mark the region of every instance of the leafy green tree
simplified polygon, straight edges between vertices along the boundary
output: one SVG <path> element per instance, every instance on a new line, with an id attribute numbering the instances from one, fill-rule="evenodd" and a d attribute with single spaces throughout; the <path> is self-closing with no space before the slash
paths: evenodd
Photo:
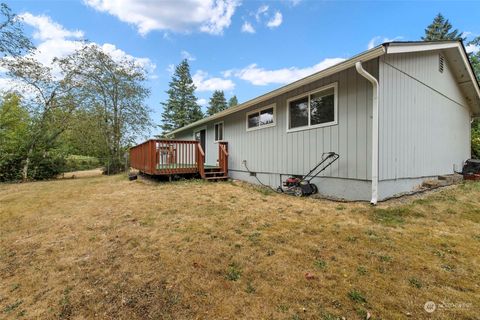
<path id="1" fill-rule="evenodd" d="M 229 108 L 238 105 L 238 100 L 235 94 L 234 96 L 233 96 L 229 99 L 228 106 Z"/>
<path id="2" fill-rule="evenodd" d="M 61 60 L 60 65 L 70 75 L 69 79 L 75 87 L 79 87 L 79 96 L 84 97 L 84 103 L 93 115 L 98 127 L 94 126 L 93 128 L 100 131 L 105 142 L 107 156 L 105 160 L 106 172 L 111 174 L 122 171 L 125 167 L 125 154 L 129 144 L 133 144 L 137 137 L 147 132 L 152 124 L 150 116 L 150 110 L 145 102 L 151 91 L 145 86 L 146 76 L 146 70 L 131 59 L 126 58 L 119 61 L 115 60 L 95 44 L 87 44 L 81 49 L 66 58 Z"/>
<path id="3" fill-rule="evenodd" d="M 0 57 L 7 55 L 14 56 L 18 56 L 23 54 L 27 51 L 33 50 L 33 46 L 30 40 L 24 35 L 20 18 L 12 12 L 10 8 L 4 3 L 0 3 Z"/>
<path id="4" fill-rule="evenodd" d="M 13 93 L 8 93 L 3 98 L 0 105 L 0 181 L 8 181 L 21 179 L 22 165 L 22 160 L 21 156 L 28 136 L 28 130 L 30 123 L 30 119 L 28 111 L 21 105 L 21 100 L 19 96 Z"/>
<path id="5" fill-rule="evenodd" d="M 53 65 L 60 68 L 60 73 L 53 76 L 53 67 L 45 66 L 30 56 L 19 56 L 12 59 L 1 59 L 1 65 L 8 70 L 7 75 L 21 83 L 23 88 L 18 89 L 27 91 L 31 97 L 29 101 L 25 101 L 31 117 L 31 123 L 26 140 L 26 148 L 22 157 L 23 161 L 22 180 L 44 178 L 49 178 L 48 174 L 54 174 L 58 168 L 51 167 L 62 160 L 53 159 L 58 155 L 53 152 L 57 145 L 59 136 L 67 129 L 73 111 L 82 104 L 83 98 L 77 85 L 71 81 L 71 70 L 64 70 L 58 60 L 53 60 Z M 30 167 L 34 158 L 37 162 L 34 166 L 34 170 L 30 173 Z"/>
<path id="6" fill-rule="evenodd" d="M 61 136 L 61 145 L 66 154 L 71 155 L 77 155 L 93 157 L 100 159 L 104 159 L 108 158 L 108 146 L 103 134 L 101 118 L 94 108 L 84 108 L 75 110 L 69 126 Z"/>
<path id="7" fill-rule="evenodd" d="M 215 90 L 212 95 L 209 102 L 209 106 L 207 110 L 207 113 L 209 116 L 217 113 L 227 108 L 227 102 L 224 95 L 224 92 L 220 90 Z"/>
<path id="8" fill-rule="evenodd" d="M 203 118 L 203 114 L 200 107 L 197 102 L 197 98 L 194 93 L 196 88 L 191 77 L 189 64 L 186 58 L 176 67 L 171 81 L 169 84 L 169 90 L 167 90 L 168 98 L 166 102 L 162 102 L 164 109 L 162 115 L 162 123 L 161 128 L 164 134 L 176 129 L 184 126 Z"/>
<path id="9" fill-rule="evenodd" d="M 471 134 L 472 142 L 471 140 L 472 150 L 472 154 L 475 158 L 480 159 L 480 122 L 477 118 L 477 120 L 473 121 L 471 128 Z M 480 51 L 472 52 L 468 55 L 475 74 L 476 78 L 480 83 Z M 477 37 L 468 43 L 468 44 L 473 46 L 480 47 L 480 36 Z"/>
<path id="10" fill-rule="evenodd" d="M 425 41 L 450 40 L 464 40 L 461 35 L 461 32 L 457 29 L 452 30 L 452 25 L 447 18 L 446 20 L 441 13 L 438 13 L 431 24 L 425 29 L 425 35 L 421 39 Z"/>

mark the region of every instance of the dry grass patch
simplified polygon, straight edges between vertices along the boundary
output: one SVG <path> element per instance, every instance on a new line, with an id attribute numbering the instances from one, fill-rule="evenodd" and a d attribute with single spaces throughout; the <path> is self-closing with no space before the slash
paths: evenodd
<path id="1" fill-rule="evenodd" d="M 368 311 L 376 319 L 396 319 L 409 317 L 413 319 L 474 319 L 479 313 L 480 184 L 468 183 L 408 201 L 386 203 L 374 208 L 362 203 L 339 204 L 334 202 L 280 195 L 241 183 L 208 183 L 197 181 L 152 184 L 141 181 L 129 182 L 124 175 L 0 186 L 0 318 L 82 319 L 87 318 L 123 319 L 336 319 L 344 316 L 348 319 L 364 319 Z M 424 303 L 429 300 L 445 305 L 430 316 L 423 309 Z"/>

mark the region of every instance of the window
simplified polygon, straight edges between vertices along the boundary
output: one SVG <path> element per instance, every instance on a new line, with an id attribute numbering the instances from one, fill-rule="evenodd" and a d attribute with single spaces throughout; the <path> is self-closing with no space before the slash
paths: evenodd
<path id="1" fill-rule="evenodd" d="M 275 126 L 275 105 L 271 105 L 264 108 L 255 110 L 247 113 L 247 131 L 252 130 L 268 127 Z"/>
<path id="2" fill-rule="evenodd" d="M 223 139 L 224 124 L 223 122 L 219 122 L 214 125 L 215 138 L 215 142 L 218 141 L 222 141 Z"/>
<path id="3" fill-rule="evenodd" d="M 337 123 L 337 83 L 326 86 L 320 89 L 306 94 L 302 96 L 293 98 L 287 101 L 288 111 L 288 131 L 293 131 L 325 126 L 333 125 Z"/>

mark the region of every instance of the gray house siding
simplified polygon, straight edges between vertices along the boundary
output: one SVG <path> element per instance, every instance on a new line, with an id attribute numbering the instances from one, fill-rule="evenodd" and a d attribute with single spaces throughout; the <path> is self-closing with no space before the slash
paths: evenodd
<path id="1" fill-rule="evenodd" d="M 445 58 L 443 74 L 439 70 L 439 51 L 387 55 L 380 58 L 379 71 L 380 80 L 379 143 L 379 181 L 406 179 L 400 183 L 394 184 L 385 182 L 379 186 L 380 192 L 390 194 L 408 190 L 421 183 L 421 177 L 430 177 L 452 173 L 461 169 L 462 162 L 470 157 L 470 110 L 464 97 Z"/>
<path id="2" fill-rule="evenodd" d="M 371 178 L 371 136 L 372 90 L 371 85 L 352 68 L 346 70 L 276 97 L 247 109 L 207 123 L 206 164 L 216 164 L 218 149 L 214 141 L 214 124 L 220 121 L 224 121 L 224 139 L 229 145 L 229 168 L 231 177 L 247 172 L 241 161 L 246 160 L 250 170 L 259 173 L 258 177 L 265 183 L 275 186 L 279 185 L 279 174 L 289 174 L 302 175 L 309 171 L 320 159 L 324 152 L 334 151 L 340 155 L 340 160 L 324 173 L 324 176 L 338 179 L 330 180 L 330 184 L 348 185 L 344 179 L 359 180 L 364 190 L 357 192 L 359 196 L 345 194 L 348 190 L 334 193 L 337 197 L 346 196 L 368 200 L 370 183 L 364 183 Z M 293 132 L 287 132 L 287 100 L 291 98 L 336 82 L 338 83 L 338 125 Z M 246 114 L 250 111 L 272 104 L 276 104 L 276 126 L 250 131 L 246 131 Z M 378 59 L 365 63 L 366 70 L 378 77 Z M 196 129 L 183 131 L 176 138 L 191 139 Z"/>
<path id="3" fill-rule="evenodd" d="M 180 131 L 174 138 L 192 139 L 194 131 L 203 127 L 207 128 L 206 143 L 206 164 L 216 164 L 218 155 L 218 146 L 214 142 L 214 123 L 224 121 L 224 139 L 229 144 L 229 176 L 257 184 L 256 178 L 250 175 L 243 164 L 244 159 L 249 167 L 264 184 L 274 187 L 280 185 L 280 175 L 304 175 L 320 160 L 323 152 L 335 151 L 340 155 L 340 160 L 323 173 L 321 178 L 314 180 L 322 194 L 352 200 L 370 200 L 372 183 L 372 86 L 352 67 L 281 94 L 260 103 L 190 129 Z M 441 50 L 415 51 L 404 53 L 388 53 L 362 63 L 364 68 L 379 80 L 379 200 L 413 190 L 426 179 L 460 170 L 463 162 L 470 157 L 470 133 L 471 107 L 478 111 L 478 105 L 469 106 L 454 73 L 463 72 L 457 59 L 462 57 L 453 48 L 444 57 L 443 72 L 439 72 L 439 54 L 443 54 Z M 333 83 L 337 83 L 338 117 L 335 125 L 292 132 L 287 132 L 287 101 L 292 98 Z M 248 112 L 275 104 L 275 126 L 251 131 L 246 131 L 246 116 Z M 477 101 L 476 87 L 463 86 L 476 96 L 471 101 Z M 452 59 L 455 69 L 451 69 L 447 56 Z M 402 49 L 402 45 L 397 45 L 395 49 Z"/>

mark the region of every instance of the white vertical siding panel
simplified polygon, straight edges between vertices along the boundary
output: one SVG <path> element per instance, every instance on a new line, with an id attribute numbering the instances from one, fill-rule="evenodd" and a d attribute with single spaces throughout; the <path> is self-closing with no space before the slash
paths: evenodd
<path id="1" fill-rule="evenodd" d="M 469 112 L 463 96 L 458 92 L 458 86 L 450 70 L 446 70 L 442 73 L 438 72 L 438 52 L 428 53 L 402 54 L 387 56 L 385 63 L 380 66 L 381 80 L 381 136 L 386 136 L 387 146 L 381 148 L 381 180 L 388 179 L 431 176 L 452 173 L 454 164 L 458 168 L 463 160 L 469 157 L 470 150 L 469 129 Z"/>
<path id="2" fill-rule="evenodd" d="M 348 73 L 348 81 L 347 104 L 347 146 L 348 146 L 346 155 L 347 159 L 347 177 L 351 178 L 355 176 L 356 174 L 355 170 L 356 166 L 356 144 L 357 142 L 355 137 L 356 135 L 356 107 L 357 103 L 356 98 L 356 70 L 350 69 Z"/>
<path id="3" fill-rule="evenodd" d="M 366 179 L 366 153 L 362 151 L 367 149 L 367 134 L 366 130 L 367 126 L 367 101 L 366 97 L 367 91 L 367 85 L 372 85 L 363 80 L 362 77 L 357 77 L 357 106 L 356 129 L 357 144 L 356 149 L 356 178 L 361 179 Z"/>

